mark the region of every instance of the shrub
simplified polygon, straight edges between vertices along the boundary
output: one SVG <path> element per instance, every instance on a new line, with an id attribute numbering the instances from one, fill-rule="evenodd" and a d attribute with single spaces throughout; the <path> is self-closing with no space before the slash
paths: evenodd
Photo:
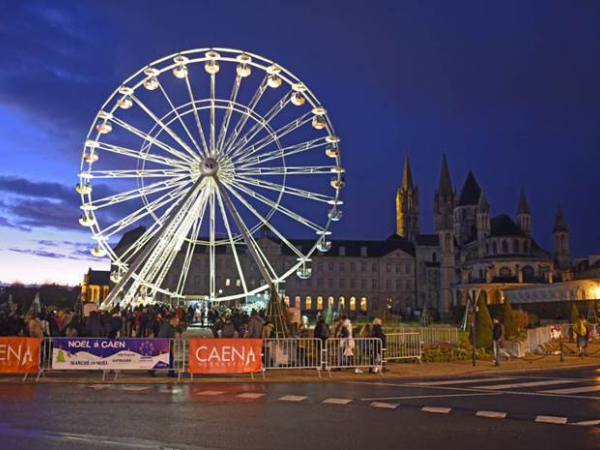
<path id="1" fill-rule="evenodd" d="M 490 313 L 482 294 L 480 294 L 477 304 L 476 323 L 476 344 L 477 348 L 490 349 L 492 346 L 492 321 Z"/>
<path id="2" fill-rule="evenodd" d="M 577 321 L 579 317 L 580 313 L 578 309 L 576 304 L 573 302 L 571 306 L 570 319 L 570 323 L 575 324 Z"/>
<path id="3" fill-rule="evenodd" d="M 513 316 L 515 320 L 517 328 L 518 333 L 519 332 L 525 329 L 530 326 L 530 314 L 525 311 L 520 309 L 518 310 L 513 311 Z"/>

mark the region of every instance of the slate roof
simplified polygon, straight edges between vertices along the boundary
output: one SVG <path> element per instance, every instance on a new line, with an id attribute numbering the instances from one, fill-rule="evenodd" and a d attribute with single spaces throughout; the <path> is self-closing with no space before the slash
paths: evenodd
<path id="1" fill-rule="evenodd" d="M 94 270 L 90 268 L 88 271 L 88 285 L 110 285 L 110 271 Z"/>
<path id="2" fill-rule="evenodd" d="M 491 219 L 491 236 L 522 236 L 523 234 L 518 225 L 506 214 L 502 214 Z"/>
<path id="3" fill-rule="evenodd" d="M 470 170 L 463 186 L 459 197 L 458 206 L 468 206 L 472 205 L 475 206 L 478 204 L 481 192 L 480 186 L 478 184 L 472 172 Z"/>

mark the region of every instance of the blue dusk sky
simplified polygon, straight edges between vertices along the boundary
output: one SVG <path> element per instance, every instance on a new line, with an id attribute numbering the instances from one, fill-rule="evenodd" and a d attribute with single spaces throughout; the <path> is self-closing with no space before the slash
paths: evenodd
<path id="1" fill-rule="evenodd" d="M 433 230 L 433 202 L 443 151 L 447 156 L 454 185 L 459 191 L 469 170 L 473 171 L 495 214 L 506 212 L 514 217 L 521 188 L 526 192 L 532 211 L 533 232 L 538 244 L 551 251 L 553 218 L 558 204 L 562 204 L 571 233 L 571 247 L 574 257 L 600 251 L 599 203 L 600 183 L 600 2 L 586 0 L 426 1 L 310 1 L 211 1 L 99 1 L 1 0 L 0 5 L 0 281 L 79 283 L 87 267 L 108 268 L 108 260 L 93 259 L 88 252 L 93 243 L 88 229 L 78 226 L 79 196 L 74 192 L 83 142 L 97 111 L 111 92 L 131 74 L 157 58 L 190 48 L 230 46 L 265 56 L 290 69 L 308 85 L 325 106 L 340 138 L 347 183 L 343 194 L 345 219 L 335 226 L 333 238 L 384 239 L 394 231 L 396 190 L 401 180 L 403 156 L 408 153 L 421 200 L 421 232 Z"/>

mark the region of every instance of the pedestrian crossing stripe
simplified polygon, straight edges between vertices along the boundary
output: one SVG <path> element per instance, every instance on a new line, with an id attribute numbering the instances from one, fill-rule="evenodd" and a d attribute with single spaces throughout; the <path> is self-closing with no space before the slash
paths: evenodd
<path id="1" fill-rule="evenodd" d="M 526 382 L 507 384 L 494 385 L 478 386 L 477 389 L 494 390 L 502 390 L 518 388 L 524 388 L 542 386 L 556 385 L 561 384 L 579 383 L 582 381 L 580 380 L 557 379 L 559 380 L 546 380 L 530 382 Z"/>
<path id="2" fill-rule="evenodd" d="M 439 386 L 454 385 L 474 383 L 500 381 L 513 380 L 518 378 L 512 377 L 485 377 L 487 378 L 469 379 L 449 380 L 430 382 L 424 382 L 410 383 L 411 385 L 428 386 Z"/>
<path id="3" fill-rule="evenodd" d="M 539 393 L 554 394 L 574 394 L 600 391 L 600 385 L 594 385 L 592 386 L 586 386 L 582 387 L 570 388 L 551 390 L 538 391 Z"/>
<path id="4" fill-rule="evenodd" d="M 238 398 L 252 399 L 256 399 L 261 397 L 265 395 L 264 393 L 242 393 L 237 395 Z"/>
<path id="5" fill-rule="evenodd" d="M 220 395 L 224 393 L 225 392 L 221 391 L 205 390 L 207 391 L 202 391 L 197 393 L 196 395 L 209 396 L 216 396 Z"/>
<path id="6" fill-rule="evenodd" d="M 280 401 L 296 402 L 300 402 L 306 400 L 307 398 L 307 396 L 290 395 L 286 395 L 279 398 Z"/>
<path id="7" fill-rule="evenodd" d="M 325 399 L 322 403 L 328 404 L 332 404 L 345 405 L 350 403 L 351 401 L 352 403 L 352 399 L 342 398 L 327 398 L 329 399 Z"/>

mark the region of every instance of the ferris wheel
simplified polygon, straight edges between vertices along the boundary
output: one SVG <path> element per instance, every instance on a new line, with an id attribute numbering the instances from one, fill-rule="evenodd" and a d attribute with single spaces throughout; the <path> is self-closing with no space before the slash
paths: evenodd
<path id="1" fill-rule="evenodd" d="M 111 258 L 113 288 L 102 306 L 135 304 L 140 298 L 206 299 L 212 301 L 226 301 L 251 296 L 280 285 L 290 275 L 309 278 L 311 254 L 330 250 L 330 225 L 342 218 L 340 192 L 345 184 L 338 139 L 325 108 L 303 82 L 283 67 L 260 56 L 239 50 L 220 48 L 205 48 L 185 51 L 156 60 L 129 77 L 107 98 L 90 128 L 83 150 L 77 188 L 82 200 L 80 225 L 89 227 L 96 244 L 91 251 L 94 256 Z M 282 248 L 285 257 L 272 255 L 258 242 L 265 233 Z M 123 234 L 137 228 L 138 232 L 125 246 L 114 247 Z M 220 287 L 227 276 L 227 288 Z"/>

